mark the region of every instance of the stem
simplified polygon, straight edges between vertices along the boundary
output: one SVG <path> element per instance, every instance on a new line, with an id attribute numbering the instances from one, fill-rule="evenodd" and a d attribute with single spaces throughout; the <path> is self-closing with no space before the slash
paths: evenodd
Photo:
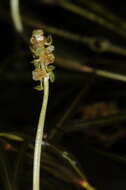
<path id="1" fill-rule="evenodd" d="M 35 146 L 34 157 L 33 174 L 33 190 L 39 190 L 40 184 L 40 167 L 41 153 L 41 149 L 43 133 L 45 118 L 47 106 L 48 101 L 49 89 L 49 77 L 45 77 L 44 80 L 44 94 L 42 106 L 39 119 L 37 131 L 36 135 Z"/>
<path id="2" fill-rule="evenodd" d="M 10 0 L 10 6 L 11 14 L 13 22 L 14 25 L 16 30 L 18 31 L 16 32 L 22 33 L 23 31 L 23 26 L 21 17 L 19 7 L 19 0 Z"/>

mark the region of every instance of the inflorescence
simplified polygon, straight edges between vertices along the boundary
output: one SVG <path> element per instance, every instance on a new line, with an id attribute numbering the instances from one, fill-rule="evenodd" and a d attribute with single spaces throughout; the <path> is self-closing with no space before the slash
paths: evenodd
<path id="1" fill-rule="evenodd" d="M 33 31 L 32 36 L 30 40 L 31 44 L 31 46 L 30 48 L 33 54 L 34 61 L 33 59 L 32 63 L 33 63 L 35 68 L 32 72 L 32 77 L 34 81 L 40 81 L 40 85 L 36 86 L 35 89 L 39 90 L 43 90 L 43 80 L 45 77 L 49 77 L 52 83 L 54 80 L 54 75 L 53 71 L 55 67 L 51 65 L 54 61 L 55 59 L 53 52 L 54 50 L 54 46 L 52 44 L 52 40 L 51 36 L 45 37 L 42 29 L 38 29 Z"/>

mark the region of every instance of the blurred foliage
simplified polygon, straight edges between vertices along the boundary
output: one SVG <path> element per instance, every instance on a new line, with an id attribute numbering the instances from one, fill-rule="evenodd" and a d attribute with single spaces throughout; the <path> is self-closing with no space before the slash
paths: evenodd
<path id="1" fill-rule="evenodd" d="M 110 189 L 117 189 L 116 180 L 126 176 L 125 164 L 126 162 L 125 141 L 126 131 L 125 127 L 126 121 L 126 90 L 125 86 L 126 78 L 126 66 L 125 62 L 126 56 L 126 25 L 125 2 L 116 1 L 84 0 L 36 0 L 20 1 L 20 14 L 18 19 L 22 22 L 22 27 L 20 31 L 15 24 L 15 13 L 12 20 L 12 10 L 10 6 L 13 1 L 1 0 L 0 5 L 1 36 L 0 40 L 1 44 L 0 49 L 1 54 L 0 59 L 0 86 L 1 90 L 0 103 L 1 107 L 0 112 L 1 117 L 0 122 L 0 179 L 1 189 L 12 190 L 32 188 L 32 165 L 34 141 L 37 121 L 39 114 L 41 98 L 41 92 L 36 92 L 32 81 L 31 72 L 33 69 L 31 54 L 29 50 L 29 40 L 33 29 L 40 28 L 44 29 L 46 33 L 52 35 L 55 48 L 56 66 L 55 73 L 56 79 L 54 84 L 50 84 L 50 93 L 45 130 L 43 147 L 44 147 L 41 173 L 42 178 L 41 182 L 43 187 L 48 190 L 55 189 L 79 189 L 84 188 L 91 189 L 94 187 L 99 190 Z M 109 185 L 109 181 L 114 181 L 114 184 Z M 122 188 L 126 188 L 125 182 Z M 111 175 L 110 169 L 113 171 Z"/>

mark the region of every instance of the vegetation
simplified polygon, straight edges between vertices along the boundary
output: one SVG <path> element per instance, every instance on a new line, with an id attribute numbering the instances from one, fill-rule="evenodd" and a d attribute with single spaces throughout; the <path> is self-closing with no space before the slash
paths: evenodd
<path id="1" fill-rule="evenodd" d="M 0 7 L 1 31 L 1 59 L 0 72 L 1 92 L 0 105 L 1 103 L 0 138 L 0 188 L 8 190 L 30 189 L 37 190 L 41 189 L 54 190 L 81 189 L 92 190 L 117 189 L 126 188 L 126 183 L 121 182 L 120 187 L 116 186 L 117 181 L 126 177 L 125 134 L 126 114 L 125 101 L 126 89 L 125 91 L 126 73 L 125 58 L 126 54 L 125 41 L 126 35 L 125 8 L 125 4 L 118 9 L 120 3 L 115 1 L 107 2 L 102 1 L 70 0 L 32 0 L 24 1 L 14 0 L 6 1 L 1 0 Z M 31 78 L 39 84 L 36 87 Z M 54 83 L 49 83 L 49 79 Z"/>

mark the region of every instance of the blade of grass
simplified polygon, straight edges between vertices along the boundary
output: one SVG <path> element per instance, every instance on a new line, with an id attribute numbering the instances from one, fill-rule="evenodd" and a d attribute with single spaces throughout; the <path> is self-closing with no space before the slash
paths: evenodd
<path id="1" fill-rule="evenodd" d="M 74 99 L 68 109 L 67 109 L 65 113 L 59 121 L 57 125 L 57 128 L 54 128 L 51 133 L 49 137 L 49 139 L 53 140 L 51 139 L 55 140 L 55 142 L 58 140 L 60 140 L 63 134 L 62 131 L 63 125 L 66 120 L 68 120 L 74 112 L 80 100 L 83 96 L 87 94 L 94 81 L 94 76 L 92 76 L 90 80 L 86 86 L 82 89 L 80 91 Z M 62 130 L 59 130 L 60 129 Z"/>
<path id="2" fill-rule="evenodd" d="M 17 190 L 18 189 L 19 189 L 18 185 L 19 187 L 19 180 L 20 174 L 23 168 L 24 161 L 26 154 L 26 152 L 28 148 L 28 143 L 25 139 L 22 143 L 21 147 L 18 153 L 17 158 L 15 165 L 14 173 L 13 178 L 13 184 L 15 184 Z"/>
<path id="3" fill-rule="evenodd" d="M 75 159 L 72 155 L 67 152 L 56 147 L 50 144 L 45 142 L 44 145 L 45 143 L 46 148 L 48 147 L 48 149 L 43 150 L 43 154 L 41 162 L 43 162 L 44 163 L 40 166 L 48 172 L 56 177 L 57 177 L 67 182 L 74 183 L 89 190 L 89 189 L 93 189 L 95 188 L 91 187 L 87 180 L 86 176 L 83 173 L 77 163 Z M 17 166 L 16 164 L 17 171 L 15 175 L 17 176 L 18 175 L 19 177 L 19 171 L 18 171 L 20 167 L 19 168 L 20 163 L 21 165 L 23 164 L 19 161 L 23 160 L 20 158 L 25 154 L 21 154 L 24 152 L 24 148 L 25 144 L 23 144 L 22 147 L 22 151 L 20 151 L 18 157 L 19 157 L 18 162 Z M 13 147 L 11 150 L 15 152 L 18 152 L 18 148 L 15 148 L 17 147 L 13 145 Z M 27 153 L 27 156 L 31 159 L 33 159 L 33 154 Z M 12 133 L 11 134 L 11 135 L 7 135 L 7 139 L 10 139 L 13 135 L 16 136 L 16 135 Z M 31 144 L 29 144 L 29 148 L 33 150 L 32 151 L 34 150 L 34 146 Z M 6 133 L 4 133 L 4 137 L 6 138 Z M 5 141 L 3 142 L 6 144 L 9 142 Z M 16 139 L 15 141 L 20 138 L 14 138 Z M 51 149 L 51 155 L 50 153 L 49 149 L 50 151 Z M 22 134 L 21 137 L 23 140 L 22 136 Z M 20 137 L 21 136 L 17 136 L 18 137 Z M 62 164 L 62 165 L 59 164 L 63 163 Z"/>
<path id="4" fill-rule="evenodd" d="M 9 167 L 9 164 L 4 151 L 2 147 L 2 145 L 0 145 L 0 173 L 4 187 L 6 190 L 16 190 L 16 189 L 12 184 L 12 173 Z"/>
<path id="5" fill-rule="evenodd" d="M 64 128 L 64 132 L 68 133 L 69 132 L 82 131 L 89 128 L 94 127 L 99 128 L 97 127 L 102 127 L 106 125 L 115 124 L 113 123 L 121 122 L 126 120 L 126 114 L 125 112 L 123 113 L 116 114 L 108 117 L 103 117 L 98 119 L 86 121 L 80 121 L 79 123 L 79 120 L 76 124 L 70 123 L 72 124 L 68 123 L 70 124 L 65 124 Z"/>
<path id="6" fill-rule="evenodd" d="M 17 134 L 12 132 L 8 133 L 4 132 L 0 132 L 0 137 L 4 137 L 8 139 L 10 139 L 15 141 L 19 141 L 19 142 L 23 141 L 23 138 L 22 137 L 17 135 Z"/>
<path id="7" fill-rule="evenodd" d="M 103 26 L 112 31 L 116 33 L 116 34 L 120 34 L 121 36 L 126 37 L 126 33 L 125 30 L 123 30 L 119 29 L 118 25 L 116 25 L 111 22 L 110 22 L 102 17 L 95 14 L 95 13 L 88 11 L 88 10 L 78 6 L 72 3 L 65 0 L 64 0 L 60 2 L 60 6 L 76 14 L 88 19 L 89 20 L 101 25 L 102 26 Z"/>
<path id="8" fill-rule="evenodd" d="M 116 24 L 119 23 L 119 26 L 123 28 L 124 29 L 126 29 L 126 23 L 123 19 L 118 16 L 117 16 L 109 10 L 107 9 L 109 8 L 105 7 L 101 4 L 97 2 L 97 3 L 93 0 L 94 1 L 89 0 L 91 1 L 83 0 L 79 0 L 79 2 L 83 4 L 84 5 L 85 5 L 90 9 L 96 13 L 101 15 L 105 18 L 111 21 Z"/>
<path id="9" fill-rule="evenodd" d="M 117 154 L 109 152 L 107 152 L 97 148 L 88 146 L 88 149 L 92 151 L 93 151 L 99 155 L 103 156 L 117 162 L 126 164 L 126 156 L 117 155 Z"/>

